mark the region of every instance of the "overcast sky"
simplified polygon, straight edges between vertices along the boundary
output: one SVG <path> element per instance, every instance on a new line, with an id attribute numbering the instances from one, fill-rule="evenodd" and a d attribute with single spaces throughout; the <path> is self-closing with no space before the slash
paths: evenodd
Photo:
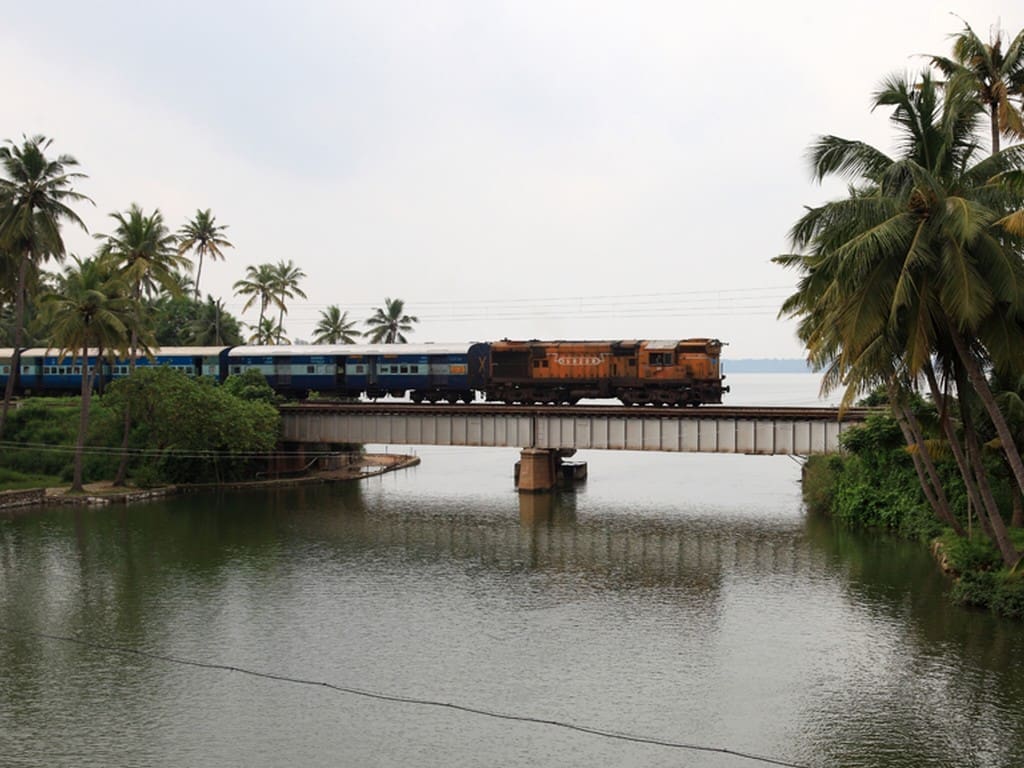
<path id="1" fill-rule="evenodd" d="M 73 154 L 89 177 L 78 188 L 96 202 L 80 211 L 92 234 L 112 231 L 110 214 L 137 202 L 148 212 L 158 207 L 174 230 L 201 208 L 211 208 L 235 245 L 225 262 L 205 263 L 201 287 L 241 312 L 231 287 L 249 265 L 291 259 L 305 271 L 308 300 L 292 302 L 285 324 L 289 337 L 309 339 L 321 310 L 334 303 L 362 322 L 387 297 L 400 297 L 420 320 L 412 341 L 489 340 L 503 338 L 675 338 L 710 335 L 728 342 L 726 357 L 801 357 L 791 324 L 775 318 L 795 278 L 769 261 L 788 249 L 787 232 L 806 206 L 842 193 L 840 185 L 819 188 L 810 179 L 804 151 L 817 134 L 832 133 L 892 148 L 886 112 L 869 113 L 872 90 L 887 73 L 919 70 L 923 53 L 947 53 L 962 16 L 984 38 L 995 23 L 1012 33 L 1024 26 L 1024 6 L 1010 2 L 901 0 L 738 2 L 494 2 L 487 0 L 412 2 L 134 2 L 53 0 L 45 5 L 7 2 L 0 27 L 0 67 L 4 74 L 0 139 L 41 133 L 54 139 L 53 150 Z M 71 252 L 89 256 L 96 246 L 89 235 L 68 230 Z"/>

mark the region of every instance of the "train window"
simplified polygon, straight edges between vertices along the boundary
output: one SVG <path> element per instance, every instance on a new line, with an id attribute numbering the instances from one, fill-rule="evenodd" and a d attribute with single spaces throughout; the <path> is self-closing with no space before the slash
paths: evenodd
<path id="1" fill-rule="evenodd" d="M 308 365 L 306 369 L 306 373 L 309 374 L 314 374 L 315 372 L 315 366 L 311 365 Z"/>
<path id="2" fill-rule="evenodd" d="M 357 374 L 361 374 L 365 373 L 365 366 L 363 365 L 357 365 L 356 368 L 356 372 Z"/>
<path id="3" fill-rule="evenodd" d="M 418 365 L 410 365 L 409 369 L 411 373 L 418 373 Z"/>
<path id="4" fill-rule="evenodd" d="M 649 363 L 653 366 L 669 366 L 673 364 L 673 354 L 669 353 L 651 352 L 649 358 Z"/>
<path id="5" fill-rule="evenodd" d="M 541 367 L 546 368 L 550 367 L 549 366 L 549 360 L 545 359 L 541 361 Z"/>
<path id="6" fill-rule="evenodd" d="M 408 373 L 409 371 L 409 367 L 404 365 L 400 367 L 400 372 L 403 373 Z"/>
<path id="7" fill-rule="evenodd" d="M 232 374 L 240 375 L 241 373 L 241 366 L 232 366 L 231 370 Z"/>

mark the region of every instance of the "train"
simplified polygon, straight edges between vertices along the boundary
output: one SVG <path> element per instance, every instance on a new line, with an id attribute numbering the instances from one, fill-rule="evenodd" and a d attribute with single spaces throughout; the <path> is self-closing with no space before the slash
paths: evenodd
<path id="1" fill-rule="evenodd" d="M 720 360 L 722 342 L 709 337 L 676 340 L 549 341 L 504 339 L 494 342 L 345 345 L 230 346 L 220 347 L 165 347 L 137 360 L 137 366 L 169 366 L 193 377 L 212 377 L 218 381 L 253 370 L 260 371 L 274 390 L 288 398 L 305 398 L 311 395 L 377 399 L 386 396 L 409 399 L 416 403 L 470 403 L 480 395 L 487 401 L 514 404 L 575 404 L 583 398 L 616 399 L 627 405 L 694 406 L 719 403 L 726 391 Z M 32 348 L 22 350 L 14 390 L 24 395 L 80 392 L 82 356 L 61 356 L 59 350 Z M 130 373 L 128 360 L 103 360 L 93 386 L 98 390 Z M 13 349 L 0 349 L 0 388 L 12 374 Z M 95 367 L 95 352 L 86 358 L 88 366 Z"/>

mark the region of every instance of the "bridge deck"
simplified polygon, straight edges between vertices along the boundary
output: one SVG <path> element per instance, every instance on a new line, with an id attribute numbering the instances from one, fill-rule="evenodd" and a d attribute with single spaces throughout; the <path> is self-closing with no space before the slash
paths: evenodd
<path id="1" fill-rule="evenodd" d="M 839 452 L 839 433 L 866 418 L 866 409 L 851 409 L 841 416 L 836 408 L 777 408 L 755 407 L 649 408 L 608 406 L 528 407 L 481 404 L 458 406 L 432 406 L 395 403 L 289 405 L 281 408 L 285 441 L 307 443 L 363 443 L 563 449 L 589 449 L 758 454 L 763 455 L 804 455 Z"/>

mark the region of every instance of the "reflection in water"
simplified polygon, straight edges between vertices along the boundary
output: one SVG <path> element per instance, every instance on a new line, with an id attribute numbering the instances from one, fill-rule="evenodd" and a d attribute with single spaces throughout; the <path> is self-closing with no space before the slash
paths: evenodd
<path id="1" fill-rule="evenodd" d="M 62 509 L 0 517 L 0 625 L 329 682 L 764 754 L 811 766 L 1011 765 L 1024 763 L 1024 634 L 1020 627 L 948 606 L 944 582 L 918 546 L 858 537 L 801 514 L 793 492 L 763 485 L 757 502 L 701 498 L 691 482 L 684 501 L 619 500 L 594 473 L 586 492 L 523 496 L 511 493 L 507 466 L 476 457 L 492 491 L 450 487 L 458 469 L 432 482 L 429 469 L 364 484 L 312 487 L 262 494 L 186 497 L 134 508 Z M 730 765 L 719 756 L 628 745 L 554 730 L 363 700 L 86 649 L 20 634 L 0 634 L 0 745 L 8 765 L 481 765 Z"/>

